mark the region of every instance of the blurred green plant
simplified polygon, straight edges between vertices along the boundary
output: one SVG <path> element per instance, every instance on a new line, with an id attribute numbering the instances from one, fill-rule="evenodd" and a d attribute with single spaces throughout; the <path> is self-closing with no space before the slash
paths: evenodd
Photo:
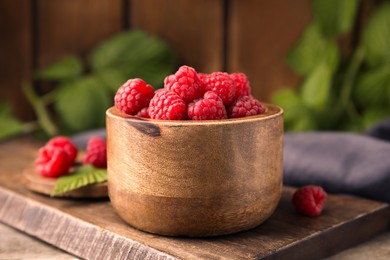
<path id="1" fill-rule="evenodd" d="M 351 31 L 356 23 L 360 0 L 312 0 L 312 9 L 314 17 L 305 29 L 297 43 L 287 55 L 287 61 L 293 70 L 303 78 L 302 82 L 296 91 L 291 88 L 282 89 L 273 95 L 273 102 L 283 107 L 285 112 L 285 131 L 335 130 L 350 131 L 364 131 L 377 121 L 390 115 L 390 1 L 385 1 L 375 9 L 358 38 L 357 43 L 350 56 L 343 58 L 338 41 L 339 37 Z"/>
<path id="2" fill-rule="evenodd" d="M 35 79 L 44 82 L 53 82 L 56 86 L 52 91 L 41 96 L 36 93 L 31 83 L 25 83 L 22 87 L 24 94 L 32 105 L 37 117 L 37 123 L 24 123 L 11 116 L 10 107 L 4 104 L 0 105 L 0 140 L 24 132 L 40 129 L 48 136 L 52 136 L 60 134 L 69 134 L 93 128 L 104 127 L 105 121 L 105 110 L 113 104 L 113 97 L 117 89 L 130 78 L 141 78 L 157 89 L 162 87 L 165 75 L 172 74 L 177 65 L 175 55 L 170 47 L 162 40 L 151 36 L 142 31 L 133 30 L 122 32 L 103 42 L 91 51 L 85 63 L 78 57 L 74 56 L 64 57 L 55 63 L 34 73 Z"/>

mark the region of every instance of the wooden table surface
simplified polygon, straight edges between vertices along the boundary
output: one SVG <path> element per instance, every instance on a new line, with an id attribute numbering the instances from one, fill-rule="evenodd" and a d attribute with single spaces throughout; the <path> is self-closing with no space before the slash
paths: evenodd
<path id="1" fill-rule="evenodd" d="M 286 187 L 276 212 L 263 224 L 252 230 L 231 235 L 209 238 L 177 238 L 154 235 L 137 230 L 125 224 L 112 208 L 108 200 L 81 200 L 55 199 L 31 192 L 25 188 L 22 179 L 22 171 L 35 157 L 39 144 L 28 138 L 11 140 L 0 144 L 0 221 L 81 258 L 94 259 L 131 259 L 135 257 L 166 259 L 180 258 L 185 259 L 312 259 L 326 257 L 352 247 L 361 242 L 369 240 L 382 232 L 388 232 L 390 221 L 390 209 L 388 204 L 348 196 L 330 195 L 326 209 L 320 217 L 316 218 L 303 217 L 295 213 L 290 201 L 293 188 Z M 390 245 L 389 234 L 382 235 L 362 245 L 373 243 L 377 246 Z M 378 250 L 389 257 L 389 249 Z M 353 252 L 346 256 L 341 253 L 340 257 L 353 256 Z M 2 244 L 5 240 L 1 235 L 0 241 Z M 359 253 L 360 247 L 354 247 Z"/>

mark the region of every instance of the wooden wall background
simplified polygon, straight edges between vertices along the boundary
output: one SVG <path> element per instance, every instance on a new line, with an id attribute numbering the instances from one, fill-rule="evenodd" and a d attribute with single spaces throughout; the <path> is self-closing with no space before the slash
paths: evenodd
<path id="1" fill-rule="evenodd" d="M 111 35 L 128 28 L 140 28 L 164 39 L 171 44 L 178 55 L 181 63 L 195 67 L 198 71 L 209 72 L 221 70 L 230 72 L 239 71 L 245 72 L 251 81 L 254 96 L 268 102 L 273 91 L 283 87 L 296 85 L 299 79 L 286 65 L 284 57 L 311 18 L 310 7 L 310 0 L 173 0 L 0 0 L 0 102 L 6 101 L 14 104 L 13 113 L 22 119 L 31 119 L 33 114 L 21 91 L 21 82 L 32 78 L 32 73 L 35 69 L 47 66 L 66 54 L 74 54 L 84 57 L 93 46 Z"/>

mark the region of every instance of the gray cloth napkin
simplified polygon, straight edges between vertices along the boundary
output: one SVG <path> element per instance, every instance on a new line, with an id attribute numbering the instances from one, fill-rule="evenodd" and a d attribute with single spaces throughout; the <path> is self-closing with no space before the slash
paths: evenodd
<path id="1" fill-rule="evenodd" d="M 390 202 L 390 119 L 381 122 L 368 131 L 367 135 L 361 135 L 349 133 L 333 132 L 289 133 L 285 133 L 284 150 L 284 184 L 288 185 L 299 186 L 310 184 L 315 184 L 320 185 L 327 191 L 331 193 L 346 193 L 381 201 Z"/>

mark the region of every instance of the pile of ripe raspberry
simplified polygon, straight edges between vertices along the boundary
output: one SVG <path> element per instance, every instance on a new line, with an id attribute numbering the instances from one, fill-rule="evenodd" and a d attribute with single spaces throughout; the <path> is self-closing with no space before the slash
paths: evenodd
<path id="1" fill-rule="evenodd" d="M 230 74 L 223 72 L 216 72 L 209 74 L 197 73 L 194 68 L 187 66 L 181 66 L 176 73 L 166 77 L 164 81 L 164 88 L 158 90 L 154 92 L 152 87 L 141 79 L 137 78 L 129 80 L 118 89 L 114 99 L 116 108 L 127 114 L 147 118 L 166 120 L 211 120 L 243 117 L 257 115 L 263 113 L 264 109 L 260 102 L 251 95 L 251 89 L 250 84 L 245 74 L 241 73 L 234 73 Z"/>
<path id="2" fill-rule="evenodd" d="M 71 168 L 75 165 L 76 159 L 78 152 L 77 148 L 69 138 L 62 136 L 58 136 L 49 140 L 44 146 L 40 148 L 38 157 L 35 162 L 37 172 L 46 177 L 58 177 L 70 173 Z M 98 168 L 107 168 L 106 145 L 106 141 L 98 137 L 92 137 L 87 144 L 86 152 L 82 159 L 82 164 L 90 164 Z"/>

